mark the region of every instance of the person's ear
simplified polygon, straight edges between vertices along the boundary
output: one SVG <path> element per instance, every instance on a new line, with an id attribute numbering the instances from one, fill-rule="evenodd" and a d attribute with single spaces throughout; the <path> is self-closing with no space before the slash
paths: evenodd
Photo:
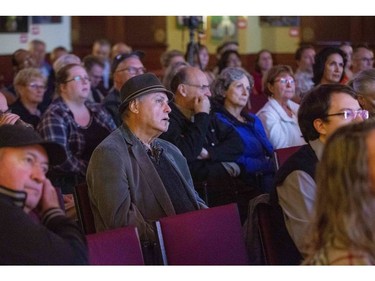
<path id="1" fill-rule="evenodd" d="M 129 104 L 129 110 L 134 113 L 137 114 L 139 113 L 139 102 L 138 104 L 137 99 L 130 101 Z"/>
<path id="2" fill-rule="evenodd" d="M 67 87 L 67 83 L 63 83 L 59 85 L 60 89 L 60 92 L 64 92 L 65 91 Z"/>
<path id="3" fill-rule="evenodd" d="M 326 127 L 326 123 L 320 118 L 318 118 L 313 121 L 313 125 L 316 131 L 321 135 L 326 135 L 327 133 Z"/>
<path id="4" fill-rule="evenodd" d="M 268 89 L 272 94 L 273 97 L 274 89 L 274 85 L 270 83 L 267 83 L 267 87 Z"/>
<path id="5" fill-rule="evenodd" d="M 177 90 L 178 88 L 178 92 L 184 97 L 188 96 L 187 95 L 187 90 L 186 85 L 182 84 L 179 84 Z"/>

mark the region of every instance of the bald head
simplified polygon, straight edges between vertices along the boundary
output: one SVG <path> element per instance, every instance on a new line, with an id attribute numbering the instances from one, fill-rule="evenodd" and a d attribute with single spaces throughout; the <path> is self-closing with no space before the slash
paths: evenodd
<path id="1" fill-rule="evenodd" d="M 188 66 L 183 68 L 176 74 L 172 80 L 171 85 L 171 89 L 175 94 L 175 103 L 187 109 L 197 111 L 196 104 L 207 98 L 211 96 L 209 84 L 207 77 L 203 71 L 196 67 L 192 67 Z"/>
<path id="2" fill-rule="evenodd" d="M 111 59 L 113 60 L 117 55 L 125 53 L 130 53 L 132 52 L 132 48 L 126 44 L 122 42 L 120 42 L 113 45 L 111 52 Z"/>
<path id="3" fill-rule="evenodd" d="M 353 53 L 352 64 L 352 69 L 355 74 L 363 70 L 369 69 L 373 68 L 374 58 L 374 56 L 373 51 L 368 48 L 364 46 L 360 46 L 355 49 Z"/>

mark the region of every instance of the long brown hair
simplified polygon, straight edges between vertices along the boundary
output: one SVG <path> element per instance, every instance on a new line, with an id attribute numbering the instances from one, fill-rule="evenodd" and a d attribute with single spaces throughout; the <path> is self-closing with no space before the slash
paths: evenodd
<path id="1" fill-rule="evenodd" d="M 370 175 L 368 151 L 368 137 L 375 129 L 375 120 L 369 120 L 359 123 L 352 123 L 338 129 L 327 141 L 321 161 L 318 165 L 316 178 L 317 190 L 314 215 L 311 227 L 310 236 L 306 247 L 307 257 L 304 263 L 310 263 L 314 258 L 315 254 L 328 245 L 335 248 L 348 249 L 353 249 L 366 255 L 375 264 L 375 221 L 373 217 L 375 213 L 375 196 L 370 179 Z"/>

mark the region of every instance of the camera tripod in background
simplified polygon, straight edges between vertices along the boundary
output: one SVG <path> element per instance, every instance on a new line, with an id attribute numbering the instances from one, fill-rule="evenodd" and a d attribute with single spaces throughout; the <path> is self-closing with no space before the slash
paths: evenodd
<path id="1" fill-rule="evenodd" d="M 201 70 L 203 68 L 202 67 L 199 55 L 199 41 L 197 44 L 194 39 L 195 35 L 195 31 L 199 28 L 202 22 L 203 22 L 202 17 L 196 16 L 189 16 L 183 18 L 183 25 L 189 28 L 189 42 L 187 46 L 186 59 L 189 64 L 193 66 L 194 65 L 198 65 Z"/>

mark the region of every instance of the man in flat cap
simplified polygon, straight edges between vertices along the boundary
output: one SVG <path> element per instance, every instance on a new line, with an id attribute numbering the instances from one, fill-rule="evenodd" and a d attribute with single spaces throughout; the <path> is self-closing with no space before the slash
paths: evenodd
<path id="1" fill-rule="evenodd" d="M 120 91 L 125 82 L 134 76 L 139 75 L 145 73 L 145 69 L 143 64 L 141 60 L 145 54 L 140 51 L 133 51 L 129 53 L 123 53 L 115 56 L 113 60 L 111 69 L 113 81 L 113 88 L 109 91 L 107 96 L 103 99 L 102 103 L 111 115 L 117 126 L 120 126 L 122 121 L 119 113 L 118 108 L 121 104 Z"/>
<path id="2" fill-rule="evenodd" d="M 66 155 L 63 147 L 56 143 L 44 141 L 33 128 L 17 125 L 8 125 L 0 126 L 0 242 L 0 264 L 17 265 L 26 265 L 37 264 L 42 265 L 53 264 L 57 265 L 82 264 L 87 264 L 87 250 L 85 237 L 76 222 L 68 218 L 60 207 L 56 191 L 46 176 L 49 164 L 55 165 L 65 161 Z M 36 223 L 27 213 L 31 205 L 37 205 L 35 209 L 41 219 L 41 224 Z"/>
<path id="3" fill-rule="evenodd" d="M 156 263 L 153 256 L 149 261 L 148 252 L 157 241 L 154 223 L 159 218 L 187 212 L 207 207 L 194 189 L 193 183 L 186 160 L 174 145 L 157 137 L 167 130 L 169 125 L 169 114 L 171 110 L 168 104 L 173 97 L 172 93 L 165 88 L 154 74 L 147 73 L 130 78 L 121 89 L 121 98 L 122 102 L 119 108 L 123 123 L 120 127 L 109 135 L 94 151 L 90 160 L 87 172 L 87 183 L 97 231 L 116 228 L 129 225 L 135 225 L 138 229 L 143 246 L 145 257 L 145 263 Z"/>

